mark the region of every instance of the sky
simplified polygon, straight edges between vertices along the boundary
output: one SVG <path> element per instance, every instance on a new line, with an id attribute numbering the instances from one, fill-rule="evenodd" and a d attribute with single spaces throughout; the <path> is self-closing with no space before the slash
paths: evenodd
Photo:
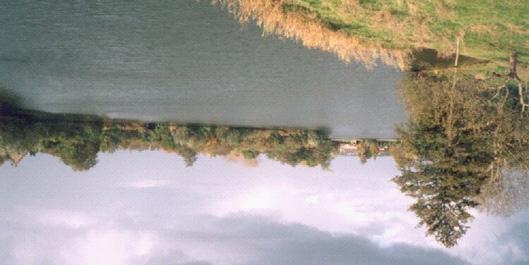
<path id="1" fill-rule="evenodd" d="M 354 157 L 339 157 L 333 161 L 329 170 L 319 168 L 293 167 L 260 157 L 257 164 L 220 157 L 200 157 L 193 167 L 186 167 L 180 157 L 171 154 L 155 151 L 137 152 L 119 151 L 113 154 L 100 154 L 97 165 L 87 172 L 75 172 L 54 157 L 42 154 L 27 158 L 16 168 L 6 163 L 0 169 L 0 259 L 3 264 L 219 264 L 487 264 L 529 264 L 529 212 L 525 211 L 507 218 L 476 213 L 470 230 L 456 248 L 446 249 L 425 235 L 425 229 L 416 225 L 420 221 L 407 209 L 413 200 L 403 195 L 391 180 L 398 172 L 391 157 L 380 157 L 363 165 Z"/>

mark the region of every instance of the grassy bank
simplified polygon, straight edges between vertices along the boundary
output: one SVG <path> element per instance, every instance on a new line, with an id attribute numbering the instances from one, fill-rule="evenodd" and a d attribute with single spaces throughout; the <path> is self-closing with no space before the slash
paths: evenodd
<path id="1" fill-rule="evenodd" d="M 455 54 L 457 41 L 459 38 L 460 54 L 504 65 L 513 51 L 518 52 L 520 62 L 527 64 L 529 60 L 529 2 L 521 0 L 494 1 L 490 0 L 314 0 L 221 0 L 241 21 L 254 20 L 268 33 L 272 33 L 302 42 L 305 46 L 333 52 L 346 61 L 362 61 L 368 66 L 374 64 L 377 58 L 388 64 L 405 69 L 407 57 L 415 50 L 423 48 L 434 49 L 442 55 Z"/>

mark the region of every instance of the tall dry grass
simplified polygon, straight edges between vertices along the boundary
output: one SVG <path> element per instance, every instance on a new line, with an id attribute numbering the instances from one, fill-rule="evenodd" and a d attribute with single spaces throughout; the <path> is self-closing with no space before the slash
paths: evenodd
<path id="1" fill-rule="evenodd" d="M 246 23 L 252 19 L 256 24 L 263 29 L 263 34 L 272 34 L 294 40 L 301 43 L 308 48 L 318 49 L 336 54 L 340 59 L 346 62 L 350 62 L 354 61 L 363 63 L 369 69 L 373 68 L 379 61 L 385 64 L 401 69 L 405 69 L 410 59 L 411 50 L 401 49 L 389 49 L 379 44 L 366 41 L 341 31 L 333 31 L 326 27 L 316 18 L 308 14 L 304 14 L 299 12 L 285 12 L 282 7 L 284 4 L 288 4 L 288 0 L 213 0 L 213 3 L 223 6 L 231 13 L 242 23 Z"/>

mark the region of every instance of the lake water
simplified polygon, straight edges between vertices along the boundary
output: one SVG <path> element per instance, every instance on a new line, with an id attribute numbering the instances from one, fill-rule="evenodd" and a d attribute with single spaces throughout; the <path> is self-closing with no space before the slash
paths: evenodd
<path id="1" fill-rule="evenodd" d="M 0 9 L 0 87 L 17 97 L 25 108 L 58 113 L 77 113 L 106 115 L 111 117 L 150 120 L 163 120 L 255 126 L 293 126 L 330 128 L 334 137 L 394 137 L 394 125 L 405 120 L 406 115 L 394 91 L 401 74 L 391 68 L 379 67 L 370 72 L 358 64 L 344 64 L 333 55 L 314 50 L 309 50 L 296 43 L 271 37 L 263 37 L 260 30 L 254 25 L 241 26 L 224 11 L 204 1 L 135 1 L 1 1 Z"/>

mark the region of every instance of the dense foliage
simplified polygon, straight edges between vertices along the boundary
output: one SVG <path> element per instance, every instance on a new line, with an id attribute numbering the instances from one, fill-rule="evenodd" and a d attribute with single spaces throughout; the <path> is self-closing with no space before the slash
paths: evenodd
<path id="1" fill-rule="evenodd" d="M 95 117 L 16 112 L 2 115 L 2 122 L 0 126 L 0 161 L 20 159 L 27 154 L 46 153 L 56 156 L 75 170 L 86 170 L 95 165 L 98 152 L 112 152 L 119 149 L 142 150 L 162 150 L 180 155 L 190 167 L 196 160 L 197 154 L 201 153 L 212 156 L 223 155 L 234 155 L 253 160 L 262 153 L 270 158 L 292 166 L 300 164 L 312 167 L 317 166 L 327 167 L 330 161 L 338 152 L 338 142 L 330 140 L 325 131 L 300 129 L 265 129 L 204 125 L 183 125 L 171 123 L 147 123 L 105 120 Z"/>
<path id="2" fill-rule="evenodd" d="M 520 96 L 515 85 L 509 83 L 502 88 L 494 86 L 492 81 L 480 81 L 464 75 L 453 73 L 436 76 L 424 73 L 412 73 L 401 83 L 401 91 L 410 115 L 410 120 L 398 130 L 401 145 L 394 155 L 402 174 L 394 179 L 404 193 L 417 199 L 410 208 L 421 220 L 420 224 L 425 225 L 429 234 L 448 247 L 454 246 L 467 230 L 469 222 L 472 218 L 469 209 L 483 204 L 490 198 L 498 198 L 498 194 L 504 192 L 498 182 L 509 172 L 527 170 L 524 166 L 529 165 L 529 159 L 525 155 L 529 149 L 528 118 L 527 113 L 521 113 Z"/>

